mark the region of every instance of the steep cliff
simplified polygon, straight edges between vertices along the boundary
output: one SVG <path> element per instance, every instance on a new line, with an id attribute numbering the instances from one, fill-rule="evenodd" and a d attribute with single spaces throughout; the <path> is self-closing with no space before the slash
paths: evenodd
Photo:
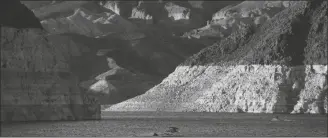
<path id="1" fill-rule="evenodd" d="M 1 1 L 1 5 L 1 45 L 1 121 L 5 122 L 18 121 L 62 120 L 99 119 L 100 119 L 100 105 L 98 100 L 94 95 L 81 90 L 78 85 L 79 79 L 73 70 L 71 64 L 73 60 L 83 53 L 83 46 L 77 45 L 69 39 L 65 37 L 54 35 L 48 35 L 32 12 L 17 0 Z"/>
<path id="2" fill-rule="evenodd" d="M 269 113 L 277 112 L 290 113 L 327 113 L 327 51 L 327 32 L 328 28 L 327 15 L 327 1 L 315 0 L 317 1 L 308 1 L 296 2 L 274 16 L 258 28 L 248 25 L 243 26 L 228 37 L 202 50 L 177 67 L 173 73 L 172 73 L 159 84 L 142 95 L 118 104 L 114 105 L 106 110 L 110 111 L 192 111 L 199 112 L 203 111 L 214 112 L 251 112 L 258 113 L 262 112 Z"/>

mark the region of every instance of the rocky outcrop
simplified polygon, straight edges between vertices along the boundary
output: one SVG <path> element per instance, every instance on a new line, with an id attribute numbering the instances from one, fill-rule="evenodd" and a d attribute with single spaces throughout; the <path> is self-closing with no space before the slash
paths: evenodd
<path id="1" fill-rule="evenodd" d="M 85 88 L 92 91 L 105 94 L 101 99 L 101 104 L 114 104 L 142 94 L 154 86 L 169 73 L 173 71 L 176 66 L 183 61 L 183 59 L 202 48 L 197 45 L 184 45 L 178 40 L 171 40 L 166 37 L 167 40 L 162 40 L 161 35 L 157 34 L 152 36 L 148 34 L 142 39 L 131 40 L 132 36 L 117 36 L 127 38 L 119 43 L 107 37 L 94 39 L 94 41 L 90 41 L 88 37 L 82 37 L 74 39 L 78 42 L 78 40 L 86 40 L 79 43 L 86 45 L 94 49 L 97 53 L 93 55 L 93 58 L 87 58 L 81 62 L 85 65 L 82 69 L 90 68 L 94 73 L 87 74 L 85 73 L 90 71 L 84 71 L 84 73 L 80 73 L 80 77 L 82 74 L 86 79 L 81 84 Z M 188 46 L 189 50 L 185 50 L 186 46 Z M 133 33 L 128 34 L 133 36 Z"/>
<path id="2" fill-rule="evenodd" d="M 93 3 L 89 1 L 64 1 L 48 3 L 43 5 L 39 7 L 30 6 L 39 2 L 34 2 L 30 1 L 32 2 L 21 2 L 25 5 L 30 8 L 38 19 L 42 21 L 43 20 L 54 18 L 58 18 L 70 15 L 73 13 L 74 13 L 74 9 L 81 7 L 82 5 L 91 4 Z"/>
<path id="3" fill-rule="evenodd" d="M 127 18 L 131 17 L 132 13 L 133 6 L 134 7 L 138 5 L 138 1 L 115 1 L 109 0 L 111 1 L 101 1 L 99 4 L 104 7 L 111 10 L 117 14 L 125 18 Z"/>
<path id="4" fill-rule="evenodd" d="M 110 10 L 102 7 L 96 2 L 68 2 L 62 2 L 54 3 L 33 9 L 34 13 L 39 17 L 44 28 L 52 35 L 60 35 L 68 38 L 78 45 L 84 45 L 89 51 L 74 59 L 74 70 L 80 80 L 79 84 L 83 90 L 90 92 L 95 93 L 99 99 L 101 104 L 114 104 L 141 94 L 153 87 L 156 84 L 165 76 L 173 71 L 175 67 L 187 57 L 205 46 L 200 46 L 196 43 L 189 43 L 171 35 L 171 32 L 159 26 L 148 26 L 135 29 L 134 24 L 130 22 L 125 18 L 125 14 L 117 14 Z M 188 46 L 188 50 L 184 49 Z"/>
<path id="5" fill-rule="evenodd" d="M 327 113 L 327 92 L 327 8 L 328 4 L 326 1 L 294 2 L 290 7 L 289 7 L 274 16 L 258 28 L 250 25 L 243 26 L 226 38 L 192 56 L 159 84 L 142 95 L 118 104 L 111 106 L 106 110 L 110 111 L 192 111 L 199 112 L 203 111 L 212 112 L 238 112 L 271 113 L 277 112 L 288 113 Z"/>
<path id="6" fill-rule="evenodd" d="M 245 25 L 252 25 L 256 27 L 260 26 L 260 25 L 269 20 L 277 13 L 290 6 L 294 4 L 294 2 L 288 1 L 245 1 L 235 5 L 229 5 L 225 7 L 213 14 L 211 21 L 207 22 L 207 25 L 201 28 L 195 29 L 184 34 L 183 37 L 195 38 L 199 39 L 214 38 L 220 39 L 229 35 L 233 32 L 239 29 Z"/>
<path id="7" fill-rule="evenodd" d="M 130 32 L 135 29 L 135 25 L 120 16 L 112 11 L 101 6 L 96 3 L 91 1 L 87 2 L 79 1 L 66 1 L 62 2 L 52 3 L 35 8 L 33 10 L 34 13 L 41 21 L 42 26 L 49 32 L 53 34 L 74 33 L 92 37 L 98 37 L 114 33 Z M 31 3 L 23 2 L 27 5 L 34 5 Z"/>
<path id="8" fill-rule="evenodd" d="M 16 121 L 65 120 L 100 119 L 100 104 L 97 98 L 86 91 L 82 91 L 78 85 L 79 78 L 72 69 L 71 62 L 83 52 L 83 48 L 77 45 L 68 38 L 55 35 L 47 35 L 46 31 L 40 25 L 40 21 L 33 15 L 34 14 L 18 1 L 12 0 L 11 5 L 7 5 L 6 1 L 0 5 L 10 7 L 10 9 L 1 8 L 1 13 L 7 15 L 1 17 L 16 17 L 14 18 L 5 18 L 5 20 L 1 20 L 1 111 L 1 121 L 6 122 Z M 16 19 L 24 19 L 23 21 Z"/>
<path id="9" fill-rule="evenodd" d="M 77 8 L 73 14 L 69 16 L 60 18 L 53 19 L 53 18 L 46 20 L 41 21 L 42 24 L 44 28 L 50 32 L 55 34 L 68 33 L 74 33 L 83 35 L 87 36 L 96 37 L 102 36 L 113 33 L 117 33 L 130 32 L 134 29 L 135 29 L 135 25 L 134 25 L 128 21 L 120 17 L 119 15 L 108 12 L 104 12 L 97 14 L 93 13 L 86 9 L 82 8 Z"/>
<path id="10" fill-rule="evenodd" d="M 232 2 L 224 1 L 226 2 L 220 1 L 215 2 L 213 1 L 131 1 L 127 2 L 123 1 L 104 1 L 99 3 L 104 7 L 111 10 L 125 18 L 140 26 L 151 25 L 157 25 L 161 24 L 170 29 L 178 34 L 182 33 L 191 29 L 198 28 L 206 24 L 206 21 L 211 20 L 213 14 L 222 8 L 228 5 L 239 3 L 241 1 L 230 1 Z"/>

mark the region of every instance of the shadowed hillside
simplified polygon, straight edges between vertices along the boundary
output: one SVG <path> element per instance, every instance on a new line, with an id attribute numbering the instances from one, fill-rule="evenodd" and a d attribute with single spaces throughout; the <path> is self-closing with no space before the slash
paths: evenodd
<path id="1" fill-rule="evenodd" d="M 114 104 L 133 97 L 142 94 L 160 82 L 165 77 L 174 70 L 174 68 L 190 56 L 206 46 L 202 43 L 197 41 L 193 41 L 174 35 L 180 26 L 187 27 L 179 31 L 187 30 L 204 21 L 203 19 L 193 18 L 190 24 L 181 24 L 180 19 L 181 9 L 190 10 L 193 12 L 203 12 L 209 5 L 204 2 L 205 6 L 197 10 L 190 5 L 190 3 L 185 3 L 183 7 L 175 2 L 170 4 L 157 2 L 130 2 L 117 2 L 109 1 L 103 2 L 91 1 L 87 2 L 79 1 L 65 1 L 61 2 L 43 3 L 22 2 L 31 8 L 37 17 L 41 20 L 41 24 L 49 34 L 49 37 L 60 35 L 70 39 L 75 43 L 82 46 L 83 53 L 73 58 L 71 64 L 74 71 L 78 76 L 80 80 L 79 84 L 84 90 L 97 93 L 102 104 Z M 147 21 L 149 16 L 153 23 L 149 24 L 143 21 Z M 223 7 L 229 4 L 229 2 L 220 5 L 218 9 Z M 162 13 L 157 11 L 158 8 L 163 9 Z M 201 14 L 213 14 L 207 11 Z M 214 14 L 216 7 L 211 7 Z M 167 20 L 160 23 L 161 19 Z M 169 17 L 175 18 L 173 21 Z M 147 19 L 143 18 L 147 16 Z"/>
<path id="2" fill-rule="evenodd" d="M 315 1 L 305 2 L 296 2 L 290 7 L 273 16 L 274 17 L 257 28 L 251 25 L 246 25 L 220 41 L 208 47 L 203 49 L 198 53 L 189 58 L 179 66 L 166 78 L 158 85 L 145 93 L 145 94 L 110 107 L 107 111 L 192 111 L 199 112 L 203 111 L 212 112 L 253 112 L 258 113 L 262 112 L 267 113 L 279 112 L 284 113 L 327 113 L 327 44 L 327 1 Z"/>
<path id="3" fill-rule="evenodd" d="M 80 54 L 81 47 L 77 45 L 65 37 L 57 36 L 48 37 L 45 30 L 42 27 L 38 19 L 34 16 L 32 12 L 17 0 L 11 0 L 9 1 L 1 1 L 1 5 L 0 12 L 2 16 L 1 25 L 1 122 L 22 121 L 35 121 L 66 120 L 100 119 L 100 105 L 97 98 L 91 94 L 80 90 L 77 84 L 79 80 L 75 73 L 71 69 L 70 61 L 76 56 Z"/>

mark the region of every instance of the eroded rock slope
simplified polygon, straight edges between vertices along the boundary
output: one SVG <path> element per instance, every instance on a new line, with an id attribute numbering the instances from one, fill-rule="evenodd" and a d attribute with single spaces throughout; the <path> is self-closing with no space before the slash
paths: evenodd
<path id="1" fill-rule="evenodd" d="M 83 47 L 78 46 L 68 38 L 55 35 L 47 35 L 47 33 L 42 27 L 39 21 L 29 9 L 16 0 L 7 1 L 1 2 L 1 17 L 4 17 L 1 22 L 1 121 L 7 122 L 16 121 L 29 121 L 52 120 L 70 120 L 93 119 L 100 119 L 100 104 L 97 97 L 80 89 L 78 85 L 79 79 L 77 75 L 72 69 L 71 62 L 77 57 L 83 53 Z M 19 22 L 22 18 L 23 21 Z"/>
<path id="2" fill-rule="evenodd" d="M 81 55 L 81 57 L 74 60 L 74 67 L 80 79 L 79 85 L 88 91 L 100 94 L 100 103 L 105 104 L 114 104 L 133 97 L 142 94 L 151 88 L 166 76 L 174 70 L 174 68 L 186 58 L 202 49 L 206 45 L 200 45 L 195 42 L 184 41 L 178 37 L 172 36 L 172 30 L 157 24 L 144 24 L 135 28 L 136 22 L 132 19 L 128 18 L 124 12 L 119 12 L 108 6 L 100 4 L 96 2 L 70 1 L 64 1 L 45 4 L 39 7 L 29 3 L 23 2 L 29 6 L 40 20 L 42 25 L 50 35 L 58 35 L 69 38 L 75 43 L 79 45 L 84 45 L 89 51 Z M 155 12 L 154 8 L 147 2 L 143 4 L 139 4 L 139 7 Z M 123 10 L 129 7 L 121 5 L 119 9 Z M 160 15 L 153 13 L 158 17 L 166 17 Z M 34 4 L 39 5 L 40 3 Z"/>
<path id="3" fill-rule="evenodd" d="M 289 7 L 274 16 L 258 28 L 248 25 L 246 25 L 234 32 L 228 37 L 197 53 L 175 69 L 176 70 L 172 73 L 159 84 L 142 95 L 118 104 L 114 105 L 106 110 L 111 111 L 192 111 L 199 112 L 203 111 L 214 112 L 238 112 L 269 113 L 277 112 L 290 113 L 327 113 L 327 37 L 328 24 L 327 11 L 328 1 L 318 1 L 307 1 L 295 2 Z"/>
<path id="4" fill-rule="evenodd" d="M 237 4 L 232 4 L 227 6 L 212 14 L 211 19 L 207 22 L 206 26 L 189 31 L 184 33 L 182 37 L 186 37 L 190 39 L 196 39 L 201 40 L 204 42 L 212 44 L 219 39 L 226 37 L 233 33 L 234 31 L 238 30 L 246 25 L 250 25 L 256 27 L 258 27 L 265 22 L 269 20 L 276 14 L 286 8 L 296 3 L 292 1 L 244 1 Z"/>

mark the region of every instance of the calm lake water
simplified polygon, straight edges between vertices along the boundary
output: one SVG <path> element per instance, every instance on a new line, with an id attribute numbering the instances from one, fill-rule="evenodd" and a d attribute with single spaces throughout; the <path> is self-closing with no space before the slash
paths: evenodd
<path id="1" fill-rule="evenodd" d="M 179 128 L 179 135 L 186 136 L 261 136 L 327 136 L 327 116 L 323 115 L 310 115 L 306 114 L 302 115 L 276 114 L 260 114 L 238 113 L 183 113 L 157 112 L 103 112 L 102 115 L 103 119 L 96 121 L 73 121 L 65 122 L 61 121 L 51 122 L 33 122 L 6 124 L 2 124 L 1 129 L 1 136 L 45 136 L 43 137 L 50 136 L 100 136 L 107 137 L 114 136 L 118 137 L 125 136 L 151 136 L 154 132 L 159 133 L 163 132 L 172 126 Z M 279 117 L 280 121 L 270 121 L 275 115 Z"/>

